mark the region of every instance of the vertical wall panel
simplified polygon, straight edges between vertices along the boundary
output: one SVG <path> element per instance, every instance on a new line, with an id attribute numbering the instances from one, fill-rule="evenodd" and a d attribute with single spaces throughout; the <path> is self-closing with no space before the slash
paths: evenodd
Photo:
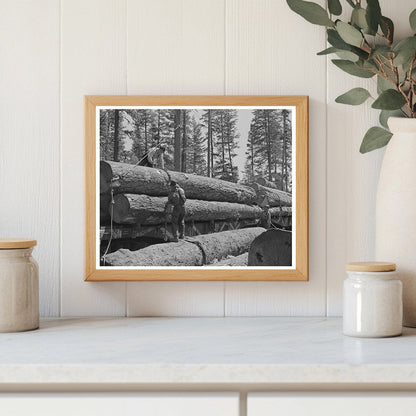
<path id="1" fill-rule="evenodd" d="M 264 283 L 260 282 L 234 282 L 226 283 L 226 315 L 324 315 L 326 282 L 325 264 L 326 242 L 325 238 L 326 192 L 326 77 L 325 60 L 316 56 L 316 51 L 323 49 L 325 45 L 324 31 L 307 23 L 289 9 L 285 1 L 265 0 L 227 0 L 226 15 L 226 94 L 273 95 L 310 95 L 310 171 L 309 175 L 310 195 L 310 281 L 289 283 L 279 282 Z"/>
<path id="2" fill-rule="evenodd" d="M 375 203 L 379 172 L 384 150 L 379 150 L 363 155 L 359 153 L 360 144 L 365 133 L 370 127 L 377 125 L 379 112 L 370 108 L 372 99 L 363 105 L 354 107 L 334 103 L 336 97 L 352 88 L 359 86 L 366 88 L 376 97 L 376 78 L 365 80 L 348 75 L 329 62 L 328 68 L 328 191 L 327 243 L 328 315 L 333 316 L 342 315 L 342 283 L 345 278 L 345 263 L 351 261 L 374 260 L 375 220 Z M 408 19 L 409 14 L 414 8 L 414 0 L 401 0 L 399 8 L 397 2 L 380 1 L 383 14 L 391 18 L 395 24 L 395 35 L 396 39 L 411 35 Z"/>
<path id="3" fill-rule="evenodd" d="M 224 95 L 224 0 L 152 0 L 129 0 L 127 4 L 128 16 L 128 57 L 127 66 L 128 94 L 181 95 Z M 133 316 L 145 315 L 184 316 L 194 315 L 215 316 L 224 316 L 224 282 L 134 282 L 127 284 L 127 293 L 128 315 Z"/>
<path id="4" fill-rule="evenodd" d="M 84 282 L 84 128 L 83 95 L 109 95 L 126 93 L 126 5 L 124 0 L 62 0 L 62 47 L 61 51 L 62 77 L 61 81 L 62 157 L 62 315 L 67 316 L 125 315 L 125 283 L 108 283 Z"/>
<path id="5" fill-rule="evenodd" d="M 59 184 L 59 1 L 51 0 L 28 1 L 17 0 L 1 2 L 0 35 L 1 39 L 0 46 L 1 64 L 0 73 L 0 187 L 2 195 L 0 207 L 0 238 L 12 237 L 33 238 L 38 240 L 38 245 L 33 252 L 40 266 L 40 312 L 42 316 L 57 316 L 59 312 L 59 218 L 60 201 Z"/>

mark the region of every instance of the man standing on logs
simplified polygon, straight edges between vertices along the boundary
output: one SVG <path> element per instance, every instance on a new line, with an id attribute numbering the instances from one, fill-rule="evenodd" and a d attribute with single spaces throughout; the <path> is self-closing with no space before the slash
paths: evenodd
<path id="1" fill-rule="evenodd" d="M 164 170 L 165 169 L 164 160 L 164 156 L 166 148 L 165 144 L 162 143 L 150 149 L 147 154 L 138 164 L 142 166 L 152 167 L 155 168 Z"/>
<path id="2" fill-rule="evenodd" d="M 261 227 L 268 229 L 270 229 L 272 225 L 271 220 L 271 214 L 269 208 L 271 207 L 267 204 L 262 207 L 262 213 L 260 223 Z"/>
<path id="3" fill-rule="evenodd" d="M 170 188 L 168 196 L 168 200 L 165 207 L 165 213 L 167 220 L 170 215 L 172 224 L 174 242 L 178 242 L 179 240 L 184 238 L 185 230 L 185 224 L 184 220 L 185 216 L 185 206 L 186 198 L 184 190 L 174 181 L 170 181 Z"/>

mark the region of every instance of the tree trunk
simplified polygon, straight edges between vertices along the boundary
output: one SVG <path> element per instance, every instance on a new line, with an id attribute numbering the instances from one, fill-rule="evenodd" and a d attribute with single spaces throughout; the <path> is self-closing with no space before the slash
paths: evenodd
<path id="1" fill-rule="evenodd" d="M 114 139 L 113 144 L 114 142 L 113 155 L 113 160 L 117 162 L 119 161 L 119 111 L 121 110 L 113 110 L 115 111 L 114 116 Z"/>
<path id="2" fill-rule="evenodd" d="M 215 266 L 215 267 L 219 266 L 240 267 L 247 266 L 248 262 L 248 253 L 245 253 L 238 256 L 227 258 L 209 265 L 210 266 Z"/>
<path id="3" fill-rule="evenodd" d="M 258 200 L 257 199 L 257 204 L 261 200 L 267 199 L 267 202 L 270 207 L 288 206 L 292 206 L 292 198 L 291 194 L 275 189 L 265 187 L 257 183 L 253 183 L 252 186 L 256 191 Z"/>
<path id="4" fill-rule="evenodd" d="M 170 176 L 172 180 L 177 182 L 184 190 L 187 198 L 205 200 L 227 202 L 233 202 L 243 204 L 251 204 L 256 202 L 256 193 L 252 188 L 235 183 L 207 177 L 171 171 Z M 169 189 L 169 179 L 167 173 L 162 170 L 123 163 L 118 163 L 110 161 L 105 161 L 112 169 L 113 176 L 119 177 L 120 187 L 114 190 L 117 193 L 129 193 L 144 194 L 152 196 L 167 196 Z"/>
<path id="5" fill-rule="evenodd" d="M 131 218 L 134 218 L 135 222 L 144 225 L 150 225 L 163 224 L 166 219 L 164 208 L 167 201 L 167 197 L 153 197 L 145 195 L 127 194 L 119 194 L 114 197 L 114 214 L 113 218 L 116 223 L 124 223 L 126 218 L 128 223 L 131 223 Z M 260 207 L 233 203 L 187 199 L 185 206 L 186 211 L 185 222 L 194 221 L 232 220 L 251 219 L 260 219 L 262 212 Z"/>
<path id="6" fill-rule="evenodd" d="M 182 110 L 182 145 L 181 166 L 181 170 L 182 172 L 186 172 L 187 166 L 187 156 L 187 150 L 188 152 L 187 146 L 186 125 L 186 110 Z"/>
<path id="7" fill-rule="evenodd" d="M 256 227 L 203 235 L 185 239 L 187 240 L 176 243 L 172 243 L 156 244 L 133 252 L 126 249 L 121 249 L 106 256 L 106 260 L 109 265 L 114 266 L 130 266 L 139 267 L 154 266 L 158 267 L 173 266 L 200 266 L 213 263 L 216 260 L 221 260 L 229 256 L 238 256 L 248 251 L 253 240 L 266 230 L 260 227 Z"/>
<path id="8" fill-rule="evenodd" d="M 145 155 L 148 151 L 148 142 L 147 125 L 147 119 L 148 113 L 147 115 L 147 110 L 144 110 L 144 129 L 145 147 Z"/>
<path id="9" fill-rule="evenodd" d="M 287 114 L 285 110 L 283 112 L 283 126 L 284 130 L 283 135 L 283 165 L 282 177 L 284 181 L 284 188 L 282 185 L 282 190 L 283 188 L 286 192 L 288 189 L 287 160 L 287 148 L 286 150 L 287 144 L 287 129 L 286 125 L 287 121 Z"/>
<path id="10" fill-rule="evenodd" d="M 208 177 L 212 177 L 212 129 L 211 111 L 213 110 L 207 110 L 208 112 L 208 124 L 207 151 L 207 175 Z"/>
<path id="11" fill-rule="evenodd" d="M 181 110 L 174 110 L 174 169 L 179 172 L 181 171 L 181 129 L 180 125 L 181 121 Z"/>

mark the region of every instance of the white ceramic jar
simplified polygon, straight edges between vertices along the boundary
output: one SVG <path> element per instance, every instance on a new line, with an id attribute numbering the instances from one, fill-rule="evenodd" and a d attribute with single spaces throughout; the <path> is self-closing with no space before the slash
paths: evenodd
<path id="1" fill-rule="evenodd" d="M 33 248 L 36 244 L 36 240 L 7 239 L 9 240 L 0 240 L 0 332 L 13 332 L 31 330 L 39 327 L 39 298 L 38 265 L 31 255 Z"/>
<path id="2" fill-rule="evenodd" d="M 402 333 L 403 310 L 402 303 L 402 284 L 397 275 L 395 264 L 382 262 L 360 262 L 347 264 L 347 270 L 348 278 L 344 281 L 343 296 L 343 333 L 348 336 L 361 337 L 386 337 L 397 336 Z"/>

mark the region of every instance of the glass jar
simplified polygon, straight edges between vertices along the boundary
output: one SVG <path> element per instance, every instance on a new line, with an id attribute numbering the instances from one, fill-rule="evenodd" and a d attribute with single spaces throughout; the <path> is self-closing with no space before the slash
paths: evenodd
<path id="1" fill-rule="evenodd" d="M 9 240 L 0 240 L 0 332 L 15 332 L 35 329 L 39 327 L 39 292 L 38 265 L 31 255 L 33 248 L 36 244 L 36 240 L 7 239 Z"/>
<path id="2" fill-rule="evenodd" d="M 361 337 L 388 337 L 401 335 L 403 314 L 402 299 L 402 284 L 397 275 L 395 264 L 382 262 L 362 262 L 346 264 L 348 278 L 344 280 L 343 295 L 343 333 L 348 336 Z"/>

